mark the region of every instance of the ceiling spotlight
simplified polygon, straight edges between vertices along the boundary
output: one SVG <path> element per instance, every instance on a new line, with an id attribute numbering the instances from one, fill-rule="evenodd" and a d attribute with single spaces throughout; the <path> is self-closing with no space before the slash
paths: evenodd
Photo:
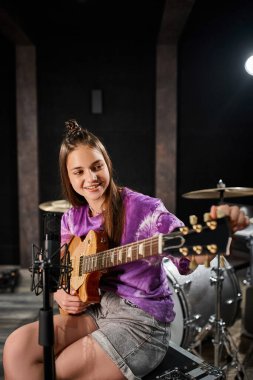
<path id="1" fill-rule="evenodd" d="M 246 60 L 245 65 L 245 69 L 248 74 L 253 75 L 253 56 L 251 56 Z"/>

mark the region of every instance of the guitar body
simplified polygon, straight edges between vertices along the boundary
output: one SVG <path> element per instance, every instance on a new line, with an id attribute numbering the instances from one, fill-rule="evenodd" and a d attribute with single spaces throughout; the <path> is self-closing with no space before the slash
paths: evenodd
<path id="1" fill-rule="evenodd" d="M 85 239 L 76 236 L 70 241 L 69 248 L 71 265 L 73 269 L 71 273 L 70 284 L 71 289 L 77 290 L 76 291 L 83 302 L 88 304 L 100 302 L 99 285 L 99 281 L 102 274 L 101 270 L 90 273 L 80 273 L 80 260 L 82 260 L 82 257 L 94 254 L 108 249 L 108 239 L 106 233 L 103 231 L 96 231 L 90 230 Z"/>

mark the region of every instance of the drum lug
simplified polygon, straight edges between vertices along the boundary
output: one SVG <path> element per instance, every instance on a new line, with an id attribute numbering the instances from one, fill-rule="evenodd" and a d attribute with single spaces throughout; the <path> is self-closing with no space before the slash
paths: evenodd
<path id="1" fill-rule="evenodd" d="M 173 287 L 176 293 L 182 292 L 181 291 L 182 286 L 177 283 L 173 283 Z"/>
<path id="2" fill-rule="evenodd" d="M 192 280 L 186 280 L 182 286 L 182 288 L 183 286 L 185 290 L 189 290 L 190 286 L 192 282 Z"/>
<path id="3" fill-rule="evenodd" d="M 211 286 L 216 284 L 217 282 L 217 278 L 213 276 L 210 277 L 210 282 Z M 220 278 L 222 282 L 224 280 L 224 276 L 221 275 L 221 278 Z"/>
<path id="4" fill-rule="evenodd" d="M 236 302 L 241 301 L 242 297 L 242 294 L 239 292 L 238 291 L 236 299 L 228 299 L 224 302 L 228 305 L 231 305 L 235 303 Z"/>
<path id="5" fill-rule="evenodd" d="M 187 326 L 195 322 L 196 321 L 197 321 L 203 316 L 200 314 L 197 314 L 193 315 L 193 317 L 189 319 L 185 319 L 185 325 Z"/>
<path id="6" fill-rule="evenodd" d="M 187 286 L 188 288 L 192 282 L 191 280 L 187 280 L 185 283 L 181 284 L 181 285 L 177 283 L 173 283 L 173 287 L 176 293 L 178 293 L 184 291 L 184 290 Z"/>
<path id="7" fill-rule="evenodd" d="M 228 305 L 230 305 L 234 303 L 236 301 L 233 299 L 228 299 L 224 302 Z"/>

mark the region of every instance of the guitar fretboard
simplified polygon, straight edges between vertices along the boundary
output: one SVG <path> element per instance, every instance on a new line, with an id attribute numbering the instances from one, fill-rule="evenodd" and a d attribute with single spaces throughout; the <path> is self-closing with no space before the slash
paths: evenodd
<path id="1" fill-rule="evenodd" d="M 85 256 L 83 255 L 80 256 L 79 275 L 80 277 L 85 273 L 87 273 L 101 270 L 115 266 L 135 261 L 144 258 L 154 256 L 152 255 L 162 254 L 163 242 L 163 236 L 164 235 L 160 234 L 153 237 L 133 243 L 123 246 L 115 248 L 102 252 L 92 255 Z"/>

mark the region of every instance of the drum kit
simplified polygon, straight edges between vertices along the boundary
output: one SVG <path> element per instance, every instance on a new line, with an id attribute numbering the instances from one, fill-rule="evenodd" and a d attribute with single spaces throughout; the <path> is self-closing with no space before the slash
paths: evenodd
<path id="1" fill-rule="evenodd" d="M 181 346 L 191 351 L 196 353 L 196 347 L 200 347 L 202 342 L 208 334 L 213 333 L 214 359 L 214 364 L 218 369 L 221 365 L 221 358 L 224 347 L 231 360 L 232 365 L 238 370 L 237 379 L 243 374 L 243 369 L 238 359 L 236 346 L 226 326 L 232 326 L 236 320 L 242 296 L 241 295 L 239 283 L 233 268 L 223 256 L 221 265 L 221 255 L 217 253 L 217 256 L 212 260 L 210 268 L 206 268 L 199 266 L 194 272 L 187 276 L 180 276 L 173 266 L 169 261 L 165 262 L 165 268 L 167 272 L 169 280 L 172 283 L 174 291 L 173 295 L 175 304 L 176 318 L 172 325 L 172 340 Z M 194 199 L 219 199 L 218 205 L 224 203 L 226 198 L 237 198 L 253 195 L 253 188 L 241 187 L 226 187 L 221 179 L 215 188 L 194 191 L 183 194 L 183 198 Z"/>
<path id="2" fill-rule="evenodd" d="M 165 259 L 164 264 L 168 279 L 171 284 L 172 296 L 175 305 L 176 319 L 171 325 L 171 340 L 179 346 L 199 355 L 199 353 L 195 350 L 201 348 L 201 343 L 208 335 L 213 334 L 214 358 L 214 363 L 215 367 L 220 368 L 221 364 L 221 356 L 224 348 L 239 373 L 243 372 L 242 366 L 239 362 L 237 355 L 237 350 L 232 338 L 226 327 L 233 325 L 237 318 L 241 301 L 241 295 L 239 283 L 234 271 L 234 269 L 224 257 L 221 259 L 220 254 L 218 254 L 211 262 L 210 268 L 204 268 L 204 266 L 200 266 L 192 273 L 186 276 L 181 276 L 173 265 L 169 260 Z M 228 198 L 237 198 L 253 195 L 253 188 L 243 187 L 227 187 L 221 179 L 215 188 L 205 189 L 189 192 L 182 195 L 186 199 L 218 199 L 218 204 L 222 204 Z M 70 208 L 70 204 L 64 200 L 59 200 L 41 203 L 39 207 L 42 211 L 57 213 L 63 213 Z"/>

